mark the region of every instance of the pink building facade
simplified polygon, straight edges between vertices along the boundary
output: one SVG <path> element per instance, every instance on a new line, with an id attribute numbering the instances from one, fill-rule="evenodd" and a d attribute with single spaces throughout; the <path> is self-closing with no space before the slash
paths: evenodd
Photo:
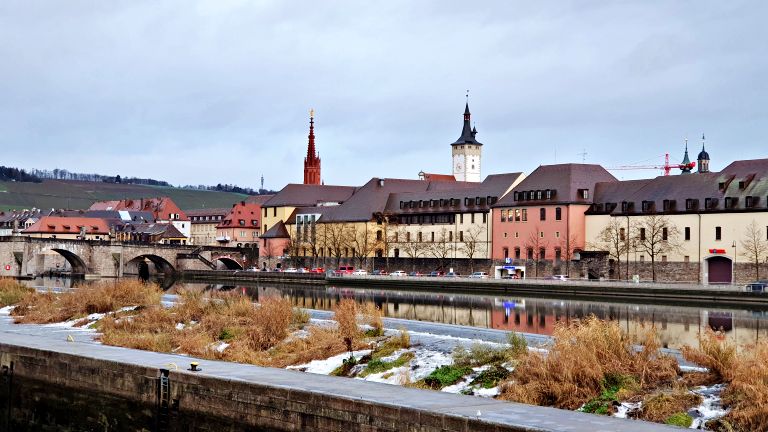
<path id="1" fill-rule="evenodd" d="M 611 174 L 598 165 L 582 164 L 559 164 L 539 167 L 535 170 L 494 206 L 492 213 L 493 226 L 492 257 L 496 260 L 512 259 L 519 263 L 523 261 L 549 261 L 555 264 L 571 259 L 574 252 L 585 249 L 585 213 L 589 208 L 595 183 L 616 180 Z"/>

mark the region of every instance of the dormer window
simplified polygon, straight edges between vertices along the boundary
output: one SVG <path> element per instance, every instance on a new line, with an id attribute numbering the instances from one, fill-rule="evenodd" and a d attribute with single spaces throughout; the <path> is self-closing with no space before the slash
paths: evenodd
<path id="1" fill-rule="evenodd" d="M 686 199 L 686 210 L 690 211 L 692 210 L 696 210 L 698 209 L 699 203 L 698 199 L 695 199 L 690 198 Z"/>
<path id="2" fill-rule="evenodd" d="M 751 196 L 747 196 L 745 199 L 745 207 L 750 208 L 756 207 L 759 201 L 759 197 Z"/>
<path id="3" fill-rule="evenodd" d="M 663 201 L 663 209 L 665 212 L 674 211 L 676 207 L 676 201 L 667 199 Z"/>
<path id="4" fill-rule="evenodd" d="M 547 199 L 551 199 L 552 197 L 552 190 L 548 189 L 545 192 L 545 198 Z"/>
<path id="5" fill-rule="evenodd" d="M 519 199 L 518 192 L 516 191 L 514 192 L 513 193 L 513 199 L 514 201 L 518 201 Z"/>
<path id="6" fill-rule="evenodd" d="M 465 197 L 464 201 L 464 205 L 467 206 L 469 206 L 471 204 L 470 199 L 471 198 Z"/>
<path id="7" fill-rule="evenodd" d="M 642 211 L 645 213 L 649 213 L 654 211 L 655 209 L 655 202 L 653 201 L 643 201 L 642 204 Z"/>
<path id="8" fill-rule="evenodd" d="M 536 193 L 536 198 L 537 200 L 541 200 L 542 198 L 542 191 L 540 190 L 539 189 Z"/>
<path id="9" fill-rule="evenodd" d="M 481 204 L 481 200 L 480 197 L 475 197 L 475 205 L 479 205 Z"/>
<path id="10" fill-rule="evenodd" d="M 725 189 L 725 187 L 726 183 L 724 182 L 719 182 L 718 187 L 718 188 L 720 191 L 724 191 Z"/>
<path id="11" fill-rule="evenodd" d="M 738 198 L 736 197 L 726 197 L 725 200 L 725 208 L 730 209 L 734 208 L 737 206 L 738 202 Z"/>
<path id="12" fill-rule="evenodd" d="M 589 199 L 589 190 L 587 189 L 578 189 L 577 194 L 578 192 L 578 197 L 581 199 Z"/>
<path id="13" fill-rule="evenodd" d="M 717 208 L 718 203 L 718 199 L 716 198 L 706 198 L 705 201 L 705 209 L 709 210 Z"/>
<path id="14" fill-rule="evenodd" d="M 744 181 L 739 181 L 738 183 L 738 187 L 740 190 L 744 190 L 746 187 L 746 182 Z"/>
<path id="15" fill-rule="evenodd" d="M 626 201 L 623 201 L 621 204 L 621 208 L 623 213 L 626 213 L 630 211 L 631 209 L 631 203 Z"/>
<path id="16" fill-rule="evenodd" d="M 400 209 L 403 209 L 404 207 L 404 201 L 400 201 L 399 206 Z"/>

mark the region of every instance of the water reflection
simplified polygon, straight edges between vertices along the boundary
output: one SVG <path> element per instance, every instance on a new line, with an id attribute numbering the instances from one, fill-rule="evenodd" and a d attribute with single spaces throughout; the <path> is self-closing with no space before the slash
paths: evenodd
<path id="1" fill-rule="evenodd" d="M 359 301 L 372 302 L 381 308 L 385 316 L 405 319 L 551 335 L 557 322 L 569 323 L 592 314 L 602 319 L 618 321 L 623 329 L 630 335 L 639 336 L 645 326 L 654 325 L 659 331 L 662 344 L 670 348 L 679 348 L 686 344 L 697 345 L 698 336 L 708 328 L 722 331 L 724 339 L 741 344 L 749 344 L 768 337 L 768 312 L 755 310 L 648 304 L 636 304 L 529 297 L 433 293 L 418 291 L 347 288 L 335 286 L 314 286 L 294 284 L 254 284 L 175 282 L 167 291 L 173 293 L 183 289 L 216 291 L 237 290 L 248 295 L 256 301 L 263 297 L 280 295 L 289 297 L 295 306 L 329 311 L 341 298 L 353 298 Z M 62 280 L 57 282 L 40 282 L 43 286 L 64 287 L 69 282 Z"/>

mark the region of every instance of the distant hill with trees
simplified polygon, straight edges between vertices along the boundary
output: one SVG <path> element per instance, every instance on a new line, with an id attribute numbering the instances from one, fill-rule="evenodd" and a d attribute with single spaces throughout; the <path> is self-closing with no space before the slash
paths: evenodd
<path id="1" fill-rule="evenodd" d="M 201 208 L 226 208 L 250 195 L 271 194 L 275 191 L 260 190 L 228 184 L 185 186 L 175 187 L 165 181 L 148 178 L 127 177 L 77 173 L 62 169 L 45 170 L 33 169 L 28 171 L 17 168 L 0 166 L 0 210 L 39 208 L 44 209 L 87 209 L 94 201 L 117 199 L 167 196 L 173 199 L 183 210 Z"/>

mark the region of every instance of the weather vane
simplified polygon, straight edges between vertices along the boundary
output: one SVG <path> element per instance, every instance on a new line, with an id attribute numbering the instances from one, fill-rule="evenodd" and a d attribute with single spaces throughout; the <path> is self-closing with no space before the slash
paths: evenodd
<path id="1" fill-rule="evenodd" d="M 314 117 L 314 109 L 310 109 L 309 113 L 310 115 L 310 117 Z"/>

